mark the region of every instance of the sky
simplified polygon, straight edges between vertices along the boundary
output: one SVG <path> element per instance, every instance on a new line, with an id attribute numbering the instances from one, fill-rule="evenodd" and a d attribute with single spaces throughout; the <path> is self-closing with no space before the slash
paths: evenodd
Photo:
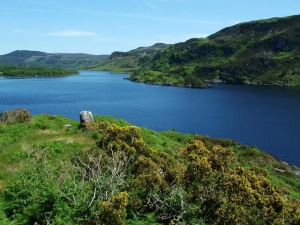
<path id="1" fill-rule="evenodd" d="M 0 16 L 1 20 L 0 27 L 1 32 L 0 39 L 1 46 L 0 55 L 6 54 L 16 50 L 26 50 L 41 51 L 49 53 L 85 53 L 98 55 L 105 54 L 110 54 L 115 51 L 128 51 L 140 47 L 150 46 L 156 43 L 172 44 L 185 41 L 191 38 L 206 37 L 226 27 L 232 26 L 238 23 L 275 17 L 281 17 L 299 14 L 300 0 L 197 0 L 0 0 Z"/>

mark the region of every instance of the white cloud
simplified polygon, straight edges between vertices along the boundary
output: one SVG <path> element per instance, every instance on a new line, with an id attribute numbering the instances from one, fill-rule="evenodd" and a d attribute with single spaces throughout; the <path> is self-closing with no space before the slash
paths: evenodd
<path id="1" fill-rule="evenodd" d="M 45 35 L 52 36 L 74 36 L 72 37 L 78 36 L 76 37 L 81 36 L 92 36 L 97 35 L 96 33 L 87 31 L 80 31 L 71 29 L 67 29 L 65 30 L 49 33 L 48 33 Z"/>

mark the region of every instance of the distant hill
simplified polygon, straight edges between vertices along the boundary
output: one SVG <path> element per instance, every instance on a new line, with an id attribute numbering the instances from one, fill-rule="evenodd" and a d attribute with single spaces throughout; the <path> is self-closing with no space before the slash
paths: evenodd
<path id="1" fill-rule="evenodd" d="M 77 70 L 64 68 L 58 68 L 38 67 L 33 67 L 9 65 L 0 65 L 0 76 L 9 77 L 52 77 L 63 76 L 67 76 L 80 73 Z"/>
<path id="2" fill-rule="evenodd" d="M 47 53 L 38 51 L 18 50 L 4 55 L 0 55 L 0 64 L 6 64 L 22 66 L 35 66 L 48 67 L 71 68 L 77 68 L 75 69 L 85 68 L 103 61 L 107 59 L 110 55 L 94 55 L 79 53 Z"/>
<path id="3" fill-rule="evenodd" d="M 126 72 L 130 72 L 139 67 L 144 61 L 148 61 L 151 57 L 153 55 L 160 50 L 170 45 L 162 43 L 161 43 L 157 43 L 153 45 L 148 47 L 140 47 L 136 49 L 127 52 L 123 52 L 117 51 L 113 52 L 107 60 L 94 66 L 93 69 L 102 70 L 109 70 L 117 72 L 119 71 Z"/>
<path id="4" fill-rule="evenodd" d="M 193 38 L 184 42 L 167 46 L 151 54 L 140 54 L 139 57 L 134 58 L 134 66 L 135 70 L 131 71 L 132 75 L 129 79 L 131 80 L 154 84 L 175 85 L 181 86 L 198 87 L 206 81 L 241 83 L 266 84 L 279 85 L 300 85 L 300 15 L 286 17 L 266 19 L 242 23 L 229 27 L 223 29 L 216 33 L 211 35 L 206 38 Z M 117 53 L 111 55 L 110 59 L 105 62 L 111 65 L 122 69 L 119 65 L 125 64 L 132 61 L 132 56 L 129 54 L 124 54 L 116 60 Z"/>

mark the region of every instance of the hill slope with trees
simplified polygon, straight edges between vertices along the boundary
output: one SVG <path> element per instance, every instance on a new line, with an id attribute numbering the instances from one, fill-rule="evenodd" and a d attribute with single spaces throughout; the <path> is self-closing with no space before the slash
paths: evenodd
<path id="1" fill-rule="evenodd" d="M 229 27 L 223 29 L 216 33 L 211 35 L 206 38 L 193 38 L 184 42 L 168 46 L 147 57 L 141 55 L 137 60 L 137 65 L 130 71 L 131 75 L 130 80 L 153 84 L 176 85 L 180 86 L 199 87 L 205 82 L 222 82 L 259 84 L 300 86 L 300 15 L 293 16 L 254 21 L 242 23 Z M 125 61 L 129 57 L 125 56 L 122 60 Z"/>
<path id="2" fill-rule="evenodd" d="M 155 54 L 158 51 L 168 46 L 168 44 L 161 43 L 157 43 L 153 45 L 148 47 L 140 47 L 136 49 L 127 52 L 123 52 L 117 51 L 112 53 L 109 58 L 103 62 L 93 66 L 91 69 L 98 70 L 107 70 L 117 72 L 130 72 L 138 68 L 140 64 L 144 62 L 149 60 L 151 56 Z"/>
<path id="3" fill-rule="evenodd" d="M 27 67 L 8 65 L 0 65 L 0 76 L 11 77 L 49 77 L 66 76 L 74 74 L 78 74 L 77 70 L 61 68 L 57 68 L 37 67 Z"/>

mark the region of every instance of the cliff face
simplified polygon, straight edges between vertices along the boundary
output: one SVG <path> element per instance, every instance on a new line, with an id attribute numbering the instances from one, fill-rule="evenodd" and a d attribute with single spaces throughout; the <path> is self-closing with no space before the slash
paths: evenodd
<path id="1" fill-rule="evenodd" d="M 129 55 L 129 53 L 125 52 L 116 51 L 112 53 L 109 58 L 111 60 L 115 58 L 121 57 L 125 57 Z"/>

